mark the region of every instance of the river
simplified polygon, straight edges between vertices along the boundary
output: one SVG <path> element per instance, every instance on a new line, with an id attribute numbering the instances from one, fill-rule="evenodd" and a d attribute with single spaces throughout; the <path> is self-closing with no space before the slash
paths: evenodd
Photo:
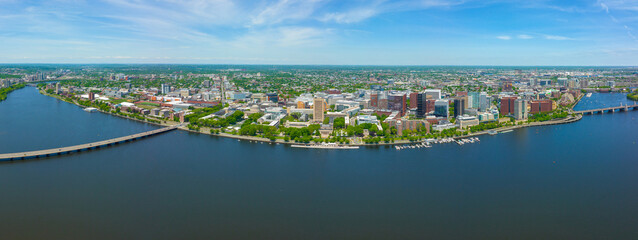
<path id="1" fill-rule="evenodd" d="M 97 150 L 35 160 L 0 163 L 0 239 L 216 239 L 239 238 L 275 239 L 289 238 L 306 239 L 356 238 L 361 239 L 598 239 L 638 238 L 638 119 L 638 111 L 609 114 L 584 116 L 582 120 L 571 124 L 525 128 L 494 136 L 480 136 L 481 142 L 460 146 L 456 144 L 436 144 L 433 148 L 397 150 L 387 147 L 370 147 L 353 150 L 298 149 L 285 146 L 255 143 L 181 131 L 175 131 L 134 142 Z M 101 140 L 149 130 L 158 127 L 99 113 L 88 113 L 71 104 L 39 94 L 34 87 L 13 91 L 0 106 L 0 153 L 42 149 Z M 617 101 L 608 94 L 595 94 L 575 108 L 592 108 Z"/>

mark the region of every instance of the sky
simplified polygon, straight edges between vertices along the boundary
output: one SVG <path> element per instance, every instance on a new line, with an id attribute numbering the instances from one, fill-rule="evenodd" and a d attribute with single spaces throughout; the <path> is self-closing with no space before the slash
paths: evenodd
<path id="1" fill-rule="evenodd" d="M 539 0 L 308 0 L 47 0 L 0 0 L 0 63 L 172 63 L 195 64 L 280 64 L 363 65 L 466 65 L 571 66 L 638 66 L 638 0 L 583 0 L 561 1 Z"/>

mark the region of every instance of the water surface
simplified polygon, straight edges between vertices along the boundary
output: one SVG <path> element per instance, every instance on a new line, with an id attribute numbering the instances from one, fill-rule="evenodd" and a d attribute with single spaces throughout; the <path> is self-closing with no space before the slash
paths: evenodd
<path id="1" fill-rule="evenodd" d="M 0 164 L 0 239 L 210 239 L 243 238 L 274 239 L 291 238 L 306 239 L 348 238 L 371 239 L 629 239 L 638 237 L 638 161 L 636 154 L 638 135 L 638 111 L 588 116 L 573 124 L 518 129 L 510 133 L 480 137 L 480 144 L 441 144 L 428 149 L 402 150 L 380 147 L 345 150 L 298 149 L 279 145 L 261 144 L 177 131 L 105 149 L 37 160 Z M 39 95 L 32 87 L 16 91 L 0 104 L 0 152 L 54 146 L 59 141 L 63 144 L 79 143 L 144 131 L 156 127 L 99 113 L 87 113 L 73 105 Z M 35 130 L 23 128 L 34 125 Z"/>

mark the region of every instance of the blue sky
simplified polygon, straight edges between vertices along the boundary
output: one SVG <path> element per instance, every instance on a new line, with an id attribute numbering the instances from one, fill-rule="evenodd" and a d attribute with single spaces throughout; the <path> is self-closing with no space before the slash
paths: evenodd
<path id="1" fill-rule="evenodd" d="M 224 0 L 51 0 L 44 1 L 24 0 L 0 0 L 0 62 L 9 63 L 145 63 L 258 64 L 336 64 L 359 65 L 638 65 L 638 0 L 579 0 L 575 1 L 515 0 L 402 0 L 396 1 L 294 0 L 246 1 Z"/>

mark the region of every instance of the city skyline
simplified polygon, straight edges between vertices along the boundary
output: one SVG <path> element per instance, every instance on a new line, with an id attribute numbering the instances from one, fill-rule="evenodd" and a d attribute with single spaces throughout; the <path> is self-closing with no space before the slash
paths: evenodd
<path id="1" fill-rule="evenodd" d="M 241 64 L 398 65 L 483 65 L 536 66 L 550 65 L 571 66 L 638 66 L 638 42 L 634 28 L 638 26 L 638 1 L 536 1 L 531 3 L 523 1 L 348 1 L 298 1 L 290 0 L 250 2 L 220 0 L 210 1 L 136 1 L 114 0 L 88 2 L 79 0 L 41 1 L 0 0 L 0 37 L 3 41 L 0 63 L 134 63 Z"/>

